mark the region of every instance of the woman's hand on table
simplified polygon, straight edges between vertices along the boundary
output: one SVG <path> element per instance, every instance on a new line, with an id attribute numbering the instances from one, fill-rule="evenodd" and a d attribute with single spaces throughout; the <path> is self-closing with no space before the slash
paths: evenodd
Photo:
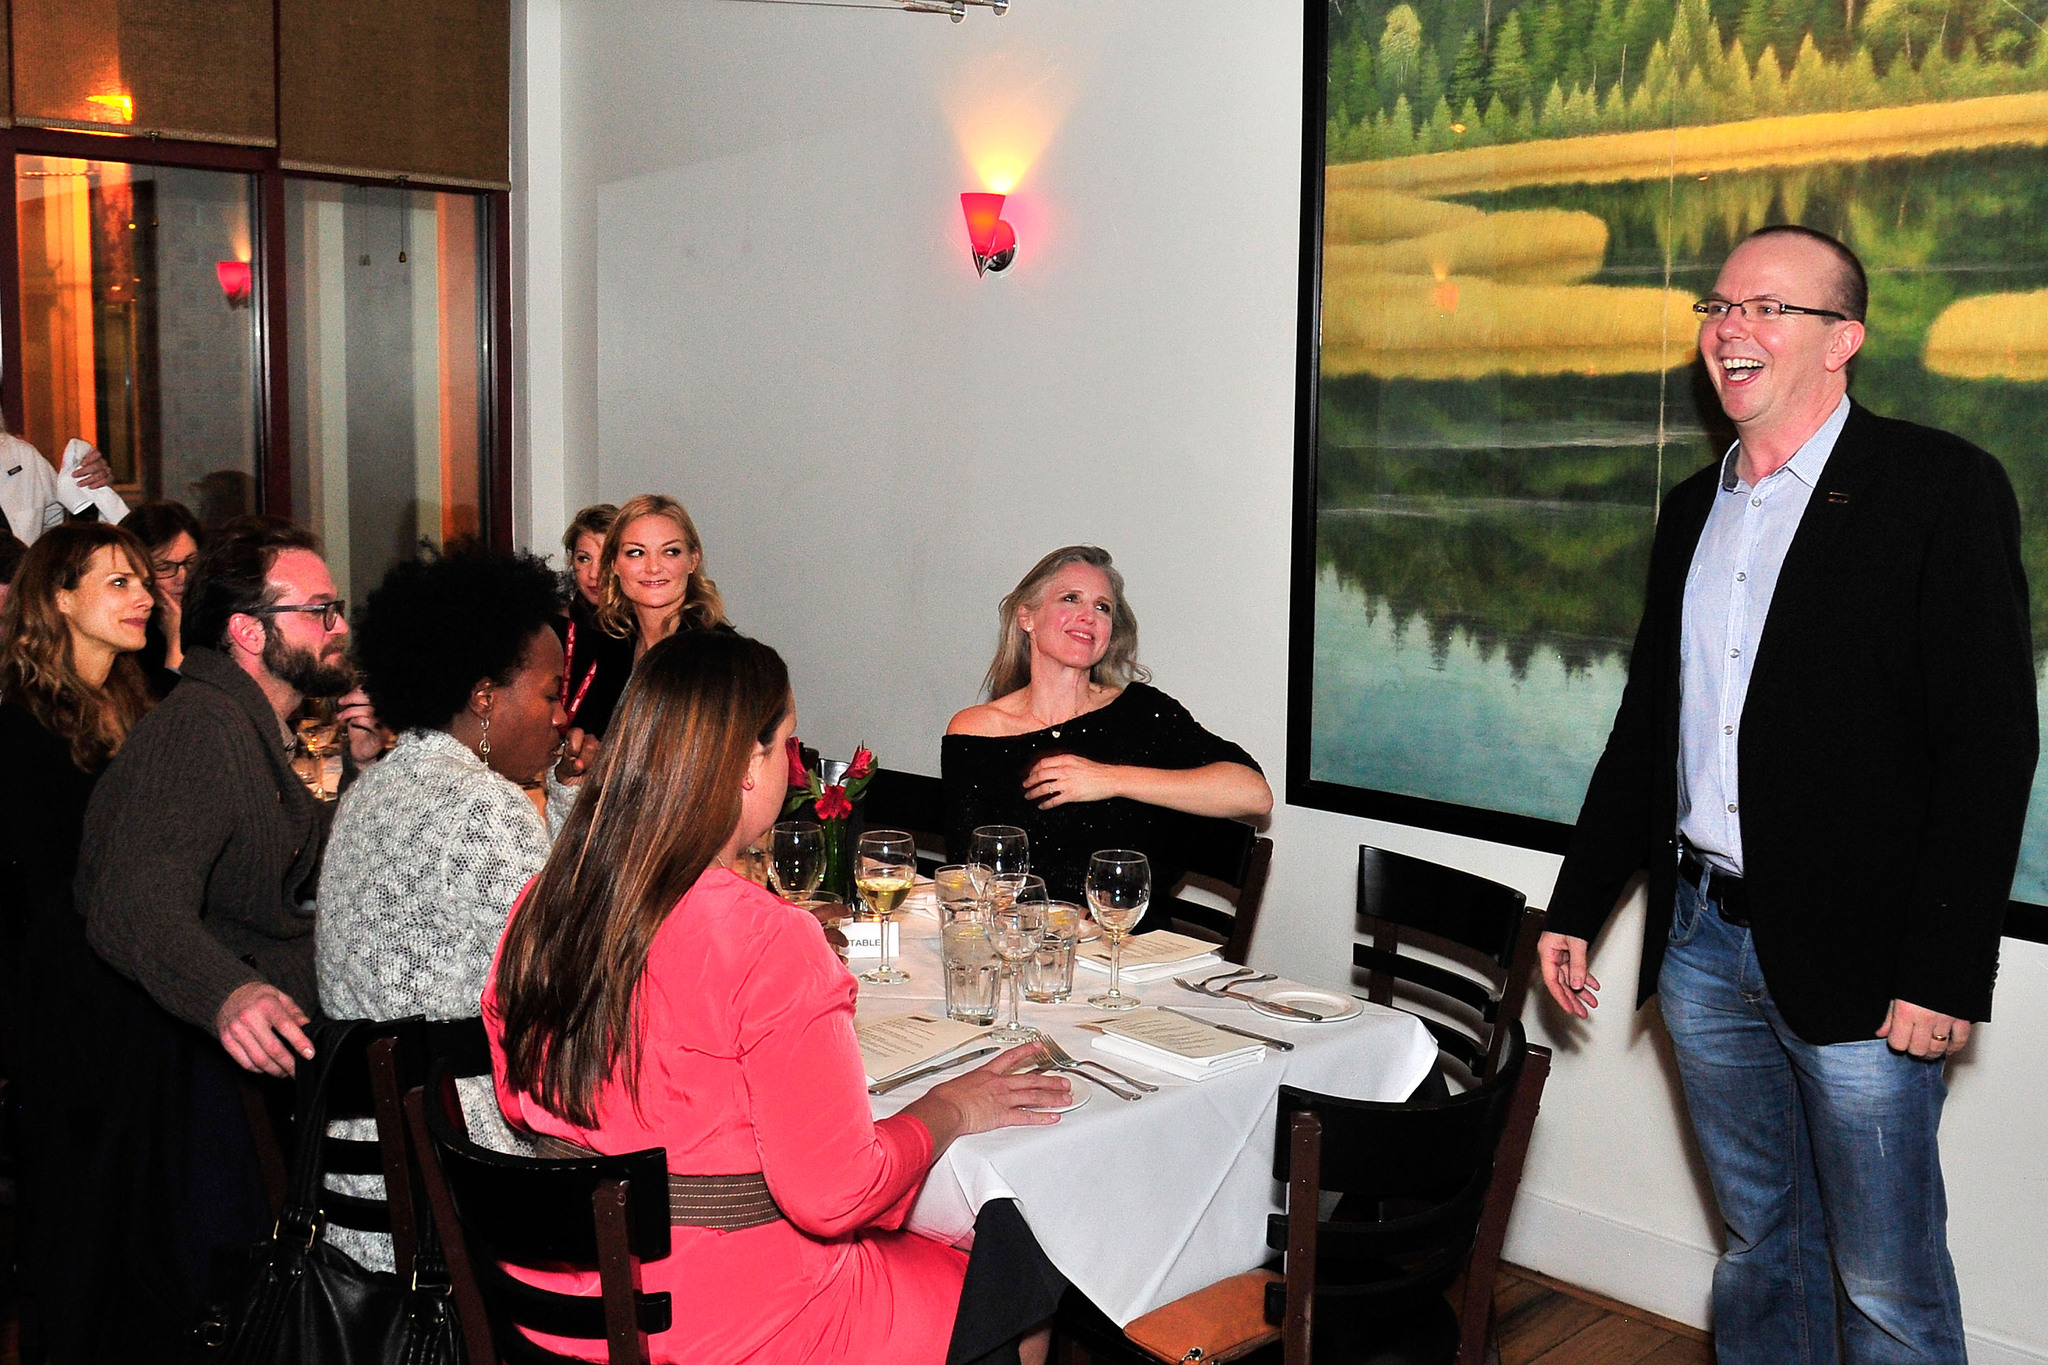
<path id="1" fill-rule="evenodd" d="M 903 1111 L 920 1121 L 932 1135 L 934 1160 L 959 1137 L 1006 1127 L 1057 1123 L 1060 1115 L 1040 1110 L 1064 1108 L 1072 1103 L 1072 1082 L 1063 1075 L 1029 1070 L 1040 1058 L 1035 1045 L 1027 1043 L 1003 1052 L 979 1068 L 938 1085 Z"/>

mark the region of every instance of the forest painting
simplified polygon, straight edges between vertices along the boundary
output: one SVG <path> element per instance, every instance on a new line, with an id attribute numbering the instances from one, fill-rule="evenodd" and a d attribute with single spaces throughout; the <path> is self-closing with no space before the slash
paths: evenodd
<path id="1" fill-rule="evenodd" d="M 2037 649 L 2048 647 L 2048 97 L 2048 2 L 1991 0 L 1309 0 L 1324 62 L 1320 258 L 1303 264 L 1320 296 L 1321 345 L 1304 358 L 1313 399 L 1312 644 L 1295 665 L 1307 669 L 1305 757 L 1311 801 L 1501 837 L 1560 848 L 1621 695 L 1660 497 L 1732 440 L 1697 361 L 1691 308 L 1736 240 L 1766 223 L 1801 222 L 1843 237 L 1871 271 L 1869 333 L 1850 391 L 1873 410 L 1954 430 L 2002 459 L 2021 499 Z M 2014 899 L 2048 904 L 2048 779 L 2039 778 Z"/>

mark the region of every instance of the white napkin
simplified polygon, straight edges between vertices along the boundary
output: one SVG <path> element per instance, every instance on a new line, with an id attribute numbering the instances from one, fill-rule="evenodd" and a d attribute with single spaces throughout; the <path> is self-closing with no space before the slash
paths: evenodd
<path id="1" fill-rule="evenodd" d="M 77 473 L 83 461 L 95 449 L 80 438 L 72 438 L 66 446 L 56 485 L 58 499 L 73 514 L 81 513 L 89 506 L 97 507 L 102 521 L 118 524 L 129 512 L 127 504 L 111 486 L 88 490 L 77 483 Z"/>
<path id="2" fill-rule="evenodd" d="M 1157 963 L 1124 967 L 1121 974 L 1122 981 L 1142 984 L 1165 979 L 1174 975 L 1203 971 L 1221 963 L 1220 952 L 1213 952 L 1193 958 L 1169 963 Z M 1077 969 L 1094 972 L 1106 977 L 1110 970 L 1108 964 L 1077 954 L 1075 959 Z"/>
<path id="3" fill-rule="evenodd" d="M 1105 1033 L 1093 1036 L 1091 1047 L 1165 1073 L 1193 1081 L 1201 1081 L 1242 1068 L 1260 1064 L 1266 1053 L 1266 1048 L 1255 1044 L 1241 1051 L 1223 1055 L 1205 1062 L 1186 1058 L 1142 1042 Z"/>

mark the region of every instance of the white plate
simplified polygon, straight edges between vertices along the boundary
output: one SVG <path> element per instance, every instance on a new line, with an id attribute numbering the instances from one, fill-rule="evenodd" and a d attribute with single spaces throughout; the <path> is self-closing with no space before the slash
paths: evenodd
<path id="1" fill-rule="evenodd" d="M 1082 1083 L 1080 1079 L 1070 1077 L 1073 1087 L 1072 1091 L 1073 1097 L 1072 1102 L 1065 1106 L 1055 1107 L 1033 1108 L 1030 1112 L 1058 1114 L 1065 1114 L 1084 1106 L 1089 1100 L 1091 1087 Z"/>
<path id="2" fill-rule="evenodd" d="M 1268 1017 L 1294 1022 L 1309 1022 L 1273 1009 L 1263 1008 L 1264 1002 L 1271 1001 L 1309 1011 L 1325 1016 L 1320 1022 L 1334 1022 L 1352 1018 L 1362 1013 L 1363 1003 L 1354 996 L 1311 987 L 1283 987 L 1276 989 L 1261 991 L 1255 999 L 1241 995 L 1236 998 L 1246 999 L 1255 1011 Z"/>

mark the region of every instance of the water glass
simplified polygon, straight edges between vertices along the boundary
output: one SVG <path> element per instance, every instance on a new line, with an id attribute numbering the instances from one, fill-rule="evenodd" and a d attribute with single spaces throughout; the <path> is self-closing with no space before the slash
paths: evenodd
<path id="1" fill-rule="evenodd" d="M 933 877 L 940 908 L 940 920 L 943 925 L 961 919 L 977 918 L 979 894 L 973 879 L 973 870 L 965 864 L 947 864 L 935 870 Z"/>
<path id="2" fill-rule="evenodd" d="M 1008 1022 L 988 1035 L 994 1042 L 1013 1043 L 1033 1041 L 1037 1036 L 1035 1029 L 1023 1026 L 1019 1017 L 1024 970 L 1037 952 L 1043 933 L 1045 903 L 1041 895 L 1037 901 L 1019 900 L 1006 907 L 995 910 L 990 918 L 988 932 L 995 950 L 1008 967 L 1010 1006 Z"/>
<path id="3" fill-rule="evenodd" d="M 771 829 L 768 844 L 768 867 L 777 893 L 794 904 L 806 901 L 822 882 L 824 870 L 824 840 L 822 827 L 815 822 L 790 820 L 776 823 Z"/>
<path id="4" fill-rule="evenodd" d="M 1035 1003 L 1062 1003 L 1068 1000 L 1073 986 L 1075 951 L 1075 940 L 1071 933 L 1055 933 L 1049 928 L 1041 938 L 1037 951 L 1024 965 L 1023 992 L 1025 998 Z"/>
<path id="5" fill-rule="evenodd" d="M 1147 857 L 1136 850 L 1101 850 L 1091 857 L 1085 885 L 1088 902 L 1111 947 L 1111 971 L 1108 991 L 1088 998 L 1089 1005 L 1106 1010 L 1123 1010 L 1138 1007 L 1138 997 L 1121 991 L 1121 949 L 1125 938 L 1143 917 L 1149 904 L 1151 873 Z"/>
<path id="6" fill-rule="evenodd" d="M 993 1024 L 996 1016 L 1002 965 L 985 926 L 968 918 L 943 926 L 941 949 L 947 1017 L 977 1025 Z"/>

